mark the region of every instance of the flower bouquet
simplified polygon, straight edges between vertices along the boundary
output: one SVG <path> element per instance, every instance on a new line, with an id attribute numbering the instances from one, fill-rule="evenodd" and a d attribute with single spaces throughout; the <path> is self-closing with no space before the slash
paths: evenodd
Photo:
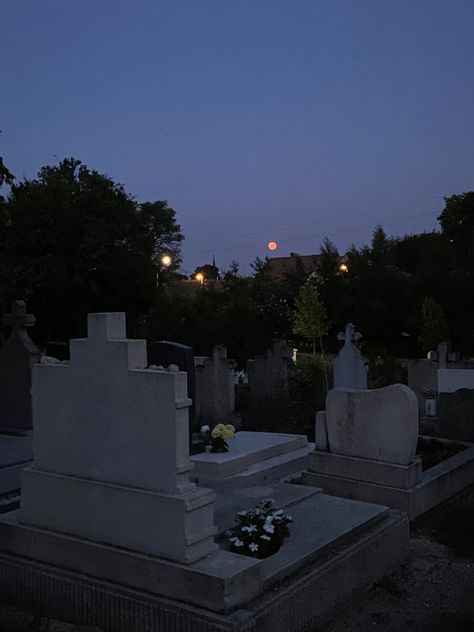
<path id="1" fill-rule="evenodd" d="M 235 427 L 231 424 L 223 425 L 225 424 L 217 424 L 212 430 L 210 434 L 211 438 L 210 440 L 211 448 L 211 452 L 226 452 L 230 449 L 225 439 L 230 439 L 234 437 L 235 433 Z"/>
<path id="2" fill-rule="evenodd" d="M 278 551 L 285 537 L 289 535 L 289 524 L 293 519 L 281 509 L 277 510 L 273 499 L 266 499 L 261 501 L 257 507 L 251 510 L 238 512 L 236 519 L 237 526 L 226 534 L 231 545 L 231 551 L 237 553 L 261 559 L 268 557 Z"/>

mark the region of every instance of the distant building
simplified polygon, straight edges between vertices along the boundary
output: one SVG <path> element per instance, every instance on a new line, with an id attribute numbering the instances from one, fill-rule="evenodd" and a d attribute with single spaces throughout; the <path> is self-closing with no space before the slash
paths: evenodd
<path id="1" fill-rule="evenodd" d="M 301 255 L 292 251 L 288 257 L 277 257 L 269 258 L 268 266 L 266 269 L 268 274 L 271 279 L 276 280 L 284 279 L 286 275 L 293 273 L 297 270 L 298 262 L 299 261 L 308 275 L 317 269 L 319 265 L 321 255 L 317 254 L 309 255 Z"/>

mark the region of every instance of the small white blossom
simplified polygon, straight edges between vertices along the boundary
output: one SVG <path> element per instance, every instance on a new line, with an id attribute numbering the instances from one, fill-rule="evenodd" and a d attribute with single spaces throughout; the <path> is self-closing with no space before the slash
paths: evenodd
<path id="1" fill-rule="evenodd" d="M 237 538 L 235 538 L 232 540 L 235 547 L 240 547 L 244 546 L 244 542 L 241 540 Z"/>
<path id="2" fill-rule="evenodd" d="M 269 523 L 266 522 L 263 526 L 263 529 L 268 533 L 273 534 L 275 530 L 275 528 L 273 524 Z"/>
<path id="3" fill-rule="evenodd" d="M 243 517 L 247 516 L 248 512 L 244 510 L 240 511 L 239 511 L 237 515 Z"/>
<path id="4" fill-rule="evenodd" d="M 253 552 L 259 551 L 258 550 L 259 547 L 258 544 L 252 542 L 252 543 L 249 544 L 249 549 Z"/>
<path id="5" fill-rule="evenodd" d="M 203 425 L 202 427 L 201 425 L 200 432 L 203 433 L 209 433 L 210 431 L 210 426 L 208 425 Z"/>
<path id="6" fill-rule="evenodd" d="M 250 524 L 250 525 L 242 527 L 240 531 L 244 531 L 250 533 L 257 531 L 257 529 L 256 525 L 252 524 Z"/>
<path id="7" fill-rule="evenodd" d="M 265 535 L 261 535 L 260 538 L 265 540 L 267 541 L 271 541 L 271 537 L 267 535 L 263 534 Z"/>

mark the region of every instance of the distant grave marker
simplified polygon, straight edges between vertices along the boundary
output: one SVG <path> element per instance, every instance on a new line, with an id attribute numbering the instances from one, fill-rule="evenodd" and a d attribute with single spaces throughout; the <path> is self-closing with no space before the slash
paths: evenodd
<path id="1" fill-rule="evenodd" d="M 340 332 L 337 337 L 341 341 L 345 342 L 339 353 L 333 362 L 334 378 L 334 388 L 349 388 L 359 390 L 367 390 L 367 381 L 368 361 L 361 353 L 357 346 L 353 343 L 358 341 L 362 337 L 360 333 L 356 332 L 353 323 L 348 323 L 345 328 L 345 332 Z"/>
<path id="2" fill-rule="evenodd" d="M 9 337 L 0 351 L 0 431 L 15 432 L 25 432 L 32 429 L 31 387 L 31 376 L 32 366 L 40 361 L 41 353 L 30 338 L 26 329 L 35 325 L 35 316 L 27 313 L 25 300 L 14 300 L 11 307 L 11 313 L 4 316 L 3 322 L 5 326 L 11 326 L 11 331 Z"/>

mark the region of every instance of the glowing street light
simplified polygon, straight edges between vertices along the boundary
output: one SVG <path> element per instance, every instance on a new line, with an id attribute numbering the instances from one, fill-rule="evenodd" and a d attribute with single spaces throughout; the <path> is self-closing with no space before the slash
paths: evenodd
<path id="1" fill-rule="evenodd" d="M 172 264 L 172 258 L 170 255 L 166 254 L 162 256 L 160 261 L 163 266 L 168 267 Z"/>
<path id="2" fill-rule="evenodd" d="M 201 286 L 202 285 L 204 281 L 204 274 L 202 272 L 198 272 L 195 276 L 195 280 L 199 282 L 200 282 Z"/>
<path id="3" fill-rule="evenodd" d="M 277 249 L 278 245 L 276 241 L 270 241 L 267 245 L 267 246 L 270 251 L 273 251 Z"/>
<path id="4" fill-rule="evenodd" d="M 339 269 L 340 271 L 345 273 L 348 272 L 349 268 L 347 264 L 346 263 L 342 263 L 339 265 Z"/>

